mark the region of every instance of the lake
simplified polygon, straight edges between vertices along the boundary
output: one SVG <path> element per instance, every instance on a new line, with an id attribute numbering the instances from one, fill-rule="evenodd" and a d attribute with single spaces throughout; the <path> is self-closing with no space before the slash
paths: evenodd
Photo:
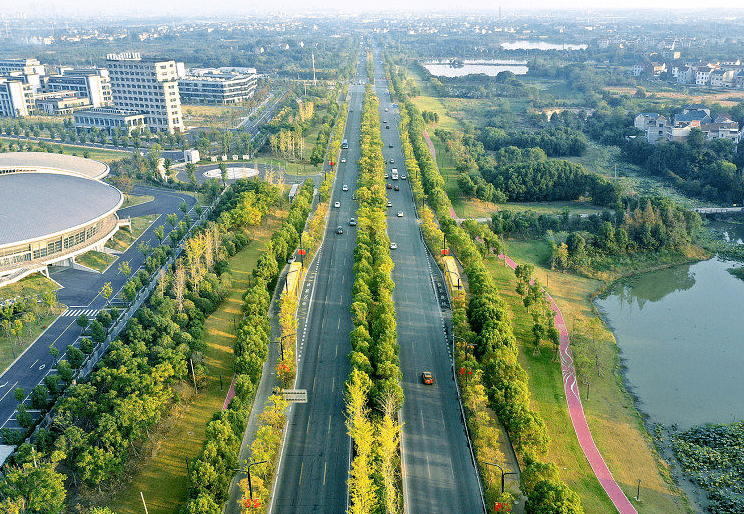
<path id="1" fill-rule="evenodd" d="M 526 74 L 528 70 L 527 61 L 511 60 L 463 60 L 461 66 L 452 66 L 449 61 L 437 61 L 423 64 L 424 66 L 433 76 L 460 77 L 475 74 L 484 74 L 490 76 L 496 76 L 502 71 L 510 71 L 516 75 L 522 75 Z"/>
<path id="2" fill-rule="evenodd" d="M 530 41 L 525 40 L 521 41 L 518 41 L 506 43 L 502 43 L 501 47 L 506 50 L 585 50 L 588 46 L 585 44 L 574 44 L 564 43 L 558 44 L 539 41 Z"/>
<path id="3" fill-rule="evenodd" d="M 628 389 L 637 397 L 639 410 L 648 415 L 652 421 L 668 426 L 675 422 L 682 429 L 706 422 L 728 423 L 744 417 L 744 307 L 744 282 L 728 273 L 726 269 L 742 266 L 738 263 L 715 259 L 648 273 L 617 282 L 603 297 L 596 299 L 596 305 L 615 334 L 625 369 Z"/>

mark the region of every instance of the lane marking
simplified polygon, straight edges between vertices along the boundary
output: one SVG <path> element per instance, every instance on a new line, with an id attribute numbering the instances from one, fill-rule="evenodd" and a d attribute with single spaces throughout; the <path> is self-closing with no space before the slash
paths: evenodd
<path id="1" fill-rule="evenodd" d="M 18 381 L 17 380 L 1 398 L 0 396 L 0 402 L 9 394 L 18 383 Z"/>

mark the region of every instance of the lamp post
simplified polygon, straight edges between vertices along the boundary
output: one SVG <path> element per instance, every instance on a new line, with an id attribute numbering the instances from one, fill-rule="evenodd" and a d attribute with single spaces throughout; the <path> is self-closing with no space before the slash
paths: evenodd
<path id="1" fill-rule="evenodd" d="M 636 501 L 640 501 L 640 491 L 641 479 L 638 479 L 637 482 L 637 490 Z"/>
<path id="2" fill-rule="evenodd" d="M 505 472 L 503 468 L 498 464 L 490 462 L 482 461 L 480 461 L 481 463 L 497 467 L 501 472 L 501 493 L 503 494 L 505 490 L 505 476 L 508 475 L 517 475 L 517 473 L 515 472 Z"/>
<path id="3" fill-rule="evenodd" d="M 284 359 L 283 346 L 283 340 L 288 337 L 289 337 L 295 334 L 287 334 L 283 336 L 280 336 L 279 340 L 273 341 L 271 341 L 271 343 L 279 345 L 280 351 L 281 360 L 283 361 Z"/>
<path id="4" fill-rule="evenodd" d="M 240 468 L 234 469 L 234 471 L 246 473 L 248 478 L 249 490 L 249 494 L 252 500 L 253 497 L 252 488 L 252 483 L 251 479 L 250 468 L 254 465 L 264 463 L 269 461 L 264 460 L 260 461 L 249 463 L 246 468 Z"/>

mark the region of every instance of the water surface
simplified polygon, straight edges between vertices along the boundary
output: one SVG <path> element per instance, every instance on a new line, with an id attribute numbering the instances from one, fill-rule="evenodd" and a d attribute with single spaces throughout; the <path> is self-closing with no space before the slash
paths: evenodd
<path id="1" fill-rule="evenodd" d="M 533 41 L 521 40 L 523 41 L 518 41 L 506 43 L 502 43 L 501 47 L 506 50 L 554 50 L 585 50 L 588 46 L 585 44 L 576 44 L 564 43 L 558 44 L 541 41 Z"/>
<path id="2" fill-rule="evenodd" d="M 676 422 L 681 429 L 708 422 L 728 422 L 744 418 L 744 282 L 728 273 L 727 269 L 741 265 L 734 262 L 713 259 L 644 274 L 616 283 L 596 304 L 615 334 L 625 366 L 629 389 L 638 398 L 640 410 L 651 417 L 651 421 L 669 425 Z"/>
<path id="3" fill-rule="evenodd" d="M 527 73 L 528 69 L 526 61 L 510 60 L 466 60 L 455 66 L 448 61 L 440 61 L 425 63 L 424 66 L 433 76 L 460 77 L 475 74 L 484 74 L 490 76 L 496 76 L 503 71 L 510 71 L 516 75 L 523 75 Z"/>

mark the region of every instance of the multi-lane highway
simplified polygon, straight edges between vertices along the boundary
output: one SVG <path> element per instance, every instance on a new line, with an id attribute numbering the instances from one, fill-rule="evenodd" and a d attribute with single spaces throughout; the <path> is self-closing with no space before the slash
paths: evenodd
<path id="1" fill-rule="evenodd" d="M 392 275 L 396 285 L 394 292 L 403 387 L 405 398 L 400 420 L 403 425 L 401 449 L 403 468 L 404 499 L 407 513 L 473 513 L 484 512 L 479 481 L 471 455 L 461 416 L 453 374 L 450 347 L 445 328 L 449 326 L 450 311 L 441 274 L 422 241 L 409 180 L 388 179 L 388 183 L 399 186 L 400 190 L 388 189 L 388 198 L 393 203 L 388 213 L 388 234 L 398 249 L 391 251 L 395 267 Z M 375 63 L 375 88 L 380 101 L 381 129 L 388 174 L 392 168 L 397 168 L 400 176 L 407 175 L 400 142 L 397 110 L 393 107 L 382 67 L 376 54 Z M 434 376 L 434 385 L 423 385 L 421 377 L 422 371 L 431 371 Z M 398 217 L 398 211 L 403 211 L 403 217 Z"/>
<path id="2" fill-rule="evenodd" d="M 298 375 L 296 387 L 307 390 L 309 403 L 293 405 L 289 413 L 287 433 L 270 512 L 278 514 L 321 512 L 337 514 L 345 512 L 347 507 L 347 482 L 351 447 L 345 426 L 344 391 L 350 368 L 347 355 L 351 351 L 349 335 L 353 327 L 350 312 L 356 228 L 349 226 L 349 219 L 356 216 L 357 203 L 352 199 L 358 176 L 357 163 L 360 156 L 360 135 L 361 109 L 364 92 L 363 86 L 350 86 L 350 108 L 345 135 L 349 142 L 349 149 L 341 152 L 347 162 L 340 162 L 332 192 L 331 205 L 324 241 L 309 272 L 308 283 L 311 288 L 308 316 L 299 318 L 298 349 Z M 348 184 L 348 191 L 343 191 L 343 184 Z M 362 66 L 358 71 L 359 78 L 364 70 Z M 344 233 L 336 234 L 339 225 Z"/>
<path id="3" fill-rule="evenodd" d="M 106 306 L 106 301 L 99 293 L 104 283 L 111 282 L 115 297 L 128 279 L 118 272 L 118 262 L 129 261 L 134 273 L 146 259 L 137 248 L 140 242 L 149 242 L 152 247 L 158 246 L 154 228 L 165 224 L 167 238 L 170 226 L 165 223 L 165 215 L 175 213 L 181 218 L 183 214 L 178 205 L 185 201 L 190 209 L 196 200 L 191 194 L 142 186 L 136 186 L 134 194 L 155 196 L 153 201 L 121 210 L 117 213 L 122 218 L 155 214 L 160 215 L 131 247 L 110 267 L 102 274 L 61 267 L 53 267 L 50 276 L 63 287 L 58 292 L 58 300 L 70 308 L 59 318 L 0 376 L 0 426 L 4 428 L 19 428 L 15 418 L 15 412 L 18 405 L 12 392 L 16 388 L 23 388 L 27 394 L 50 372 L 54 364 L 49 349 L 52 344 L 59 350 L 63 357 L 68 345 L 76 340 L 82 329 L 75 323 L 76 317 L 71 314 L 85 312 L 92 318 L 98 311 Z"/>

